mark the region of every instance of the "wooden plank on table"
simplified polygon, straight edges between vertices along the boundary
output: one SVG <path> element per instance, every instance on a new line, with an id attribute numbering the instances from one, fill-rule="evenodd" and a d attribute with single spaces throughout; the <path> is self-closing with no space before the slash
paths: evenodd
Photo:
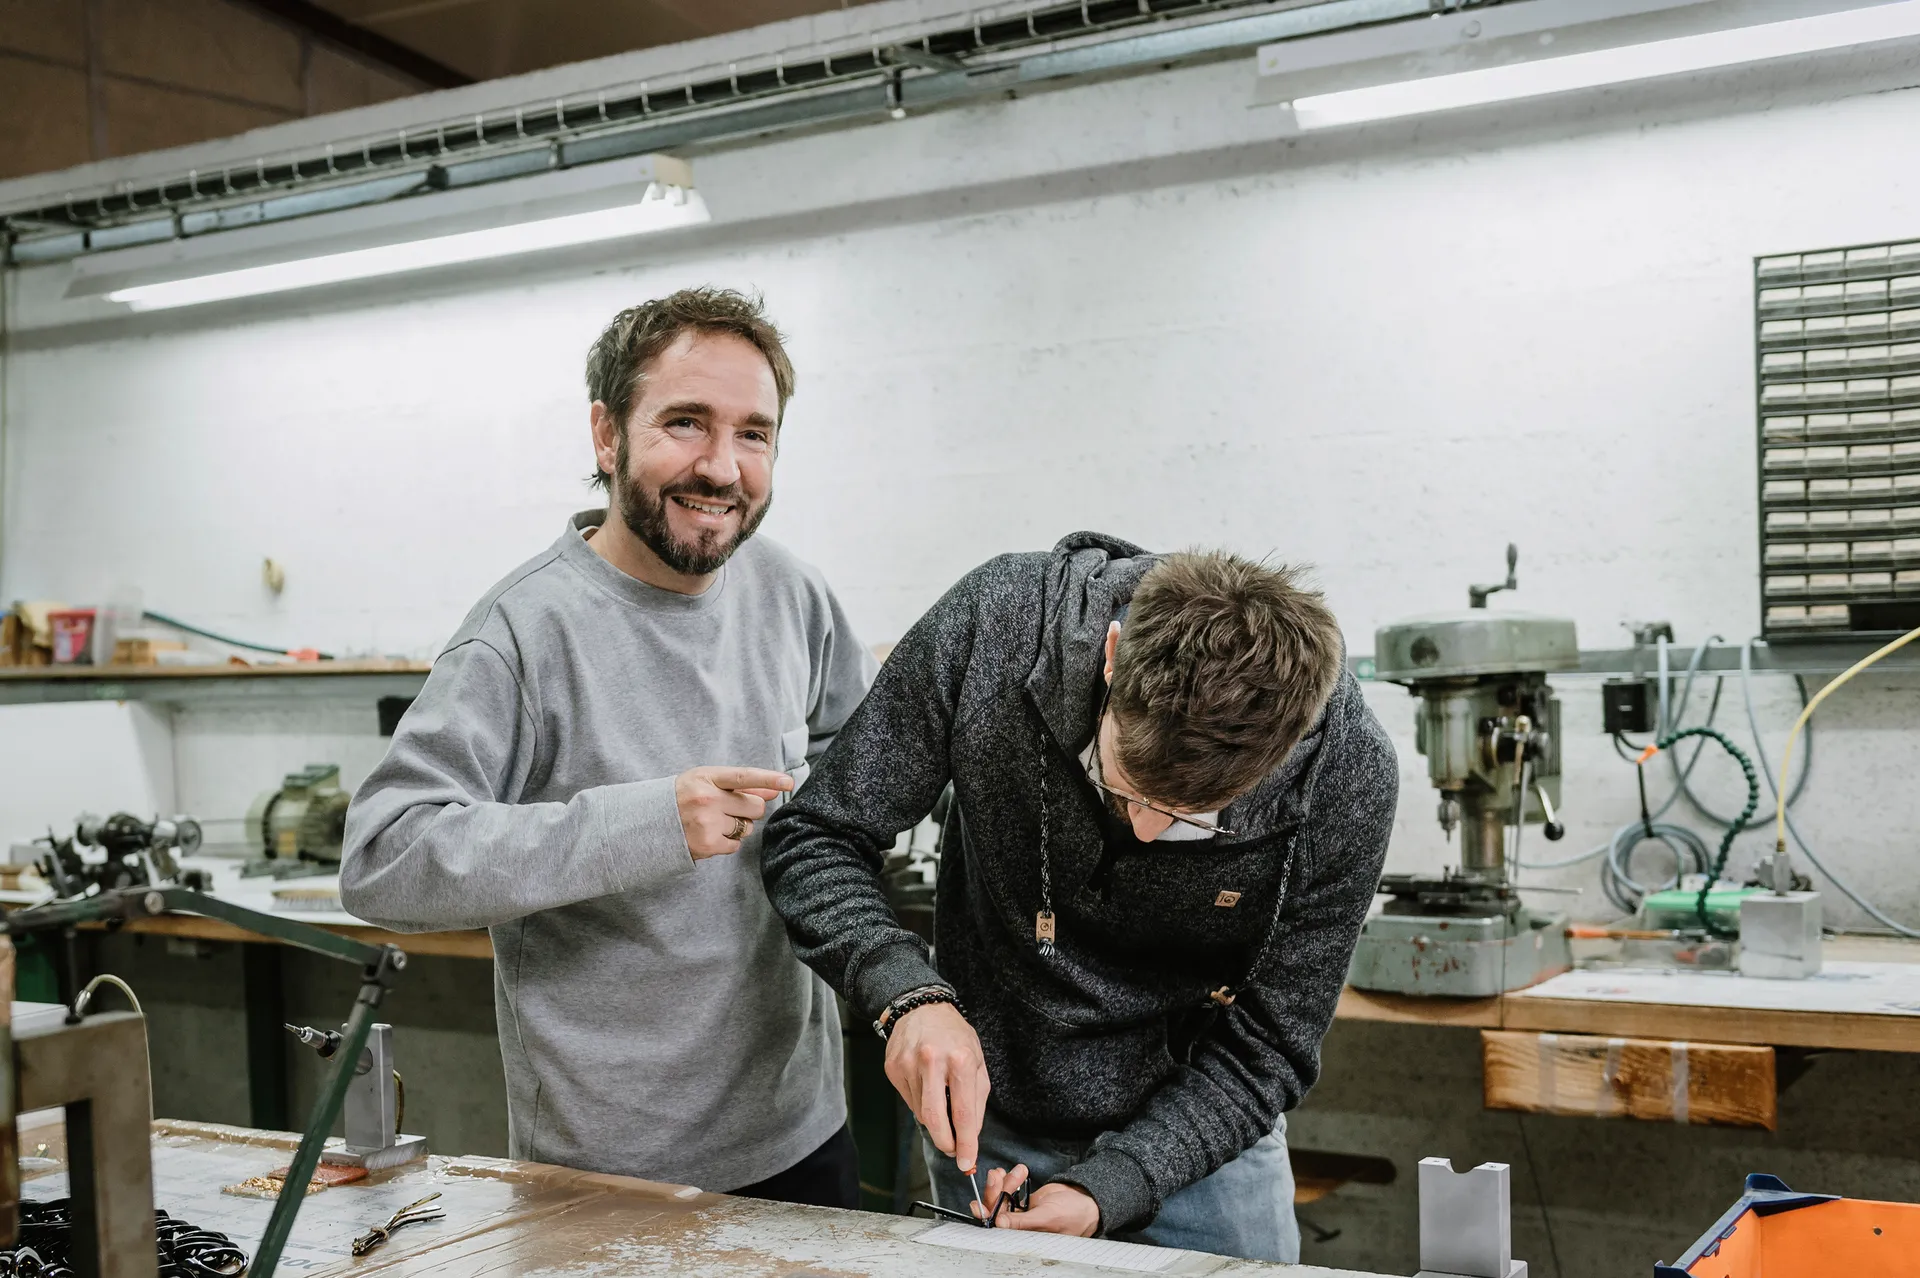
<path id="1" fill-rule="evenodd" d="M 1745 1126 L 1774 1130 L 1777 1122 L 1776 1056 L 1772 1047 L 1676 1040 L 1483 1030 L 1483 1086 L 1485 1108 L 1604 1118 L 1624 1117 L 1656 1121 Z"/>
<path id="2" fill-rule="evenodd" d="M 302 662 L 289 661 L 254 664 L 215 664 L 184 666 L 132 665 L 71 665 L 0 668 L 0 682 L 166 681 L 217 678 L 323 678 L 334 675 L 385 674 L 427 674 L 432 663 L 406 660 L 370 658 L 360 659 Z"/>
<path id="3" fill-rule="evenodd" d="M 1510 1029 L 1783 1046 L 1819 1047 L 1920 1053 L 1920 1017 L 1795 1010 L 1791 1011 L 1671 1004 L 1633 1003 L 1610 1000 L 1521 997 L 1504 999 L 1501 1025 Z"/>
<path id="4" fill-rule="evenodd" d="M 1491 1028 L 1500 1025 L 1502 999 L 1497 997 L 1475 998 L 1449 998 L 1393 994 L 1362 990 L 1349 986 L 1343 990 L 1335 1012 L 1336 1018 L 1384 1022 Z"/>

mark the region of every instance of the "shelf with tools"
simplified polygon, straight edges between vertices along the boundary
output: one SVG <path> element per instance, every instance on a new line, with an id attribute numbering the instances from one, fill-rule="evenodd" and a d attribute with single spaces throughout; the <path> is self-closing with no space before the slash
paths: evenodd
<path id="1" fill-rule="evenodd" d="M 210 701 L 284 701 L 289 700 L 410 698 L 418 693 L 431 663 L 396 659 L 353 659 L 256 665 L 158 666 L 37 666 L 0 669 L 0 705 L 90 701 L 141 701 L 171 703 Z"/>

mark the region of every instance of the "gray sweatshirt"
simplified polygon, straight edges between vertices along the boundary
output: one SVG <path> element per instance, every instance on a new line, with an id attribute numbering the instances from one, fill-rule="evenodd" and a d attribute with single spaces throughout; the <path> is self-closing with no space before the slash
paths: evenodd
<path id="1" fill-rule="evenodd" d="M 508 1091 L 511 1153 L 518 1158 L 730 1190 L 785 1170 L 828 1139 L 845 1121 L 838 1015 L 830 990 L 796 960 L 760 883 L 760 829 L 733 855 L 693 861 L 676 812 L 674 776 L 696 765 L 733 765 L 788 770 L 798 783 L 864 694 L 874 666 L 820 574 L 762 536 L 745 542 L 704 595 L 684 596 L 645 585 L 600 559 L 581 537 L 605 512 L 577 514 L 553 546 L 506 577 L 476 605 L 441 655 L 381 763 L 356 793 L 348 815 L 341 883 L 344 907 L 372 923 L 402 931 L 488 926 L 494 949 L 497 1017 Z"/>

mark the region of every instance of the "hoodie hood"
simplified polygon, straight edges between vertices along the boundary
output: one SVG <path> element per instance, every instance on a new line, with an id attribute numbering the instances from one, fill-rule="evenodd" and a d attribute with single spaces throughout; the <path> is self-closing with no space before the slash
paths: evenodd
<path id="1" fill-rule="evenodd" d="M 1042 587 L 1040 646 L 1024 686 L 1058 746 L 1076 756 L 1091 740 L 1104 688 L 1105 640 L 1110 624 L 1119 619 L 1144 573 L 1161 557 L 1123 539 L 1084 530 L 1067 535 L 1055 545 Z"/>

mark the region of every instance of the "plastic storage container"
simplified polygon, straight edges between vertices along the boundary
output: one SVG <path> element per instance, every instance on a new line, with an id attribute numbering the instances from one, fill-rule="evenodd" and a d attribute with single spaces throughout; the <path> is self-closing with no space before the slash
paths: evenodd
<path id="1" fill-rule="evenodd" d="M 1654 1278 L 1902 1278 L 1920 1273 L 1920 1205 L 1794 1192 L 1772 1175 L 1750 1174 L 1746 1179 L 1746 1194 L 1673 1265 L 1655 1264 Z"/>

